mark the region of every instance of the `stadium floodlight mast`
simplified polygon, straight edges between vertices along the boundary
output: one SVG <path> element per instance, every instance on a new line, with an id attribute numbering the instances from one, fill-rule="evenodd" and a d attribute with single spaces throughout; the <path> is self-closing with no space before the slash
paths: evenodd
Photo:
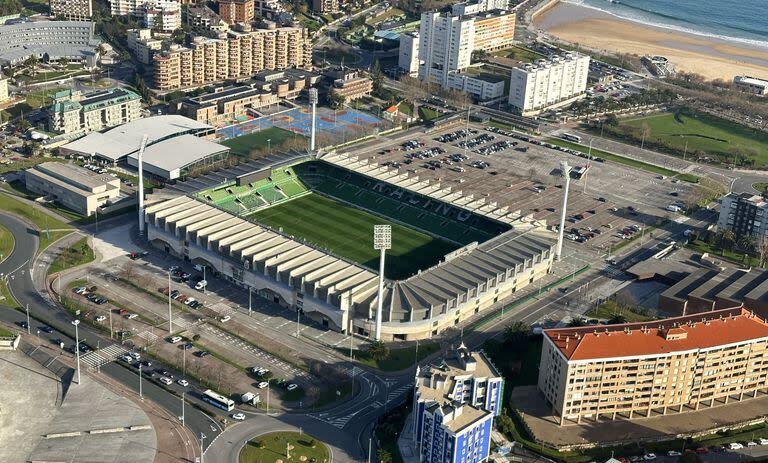
<path id="1" fill-rule="evenodd" d="M 309 94 L 309 102 L 311 106 L 311 122 L 310 145 L 310 153 L 314 153 L 315 149 L 316 131 L 316 108 L 318 101 L 318 91 L 315 87 L 308 90 Z"/>
<path id="2" fill-rule="evenodd" d="M 557 261 L 561 261 L 562 254 L 563 238 L 564 232 L 569 189 L 571 168 L 566 161 L 562 161 L 560 165 L 560 175 L 564 178 L 565 182 L 563 190 L 563 200 L 559 226 L 558 233 L 558 237 L 556 253 Z"/>
<path id="3" fill-rule="evenodd" d="M 384 284 L 385 260 L 386 250 L 391 249 L 391 225 L 374 225 L 374 250 L 380 250 L 379 282 L 375 332 L 375 340 L 379 342 L 381 335 L 381 331 Z"/>
<path id="4" fill-rule="evenodd" d="M 142 139 L 138 155 L 138 191 L 137 189 L 138 207 L 139 233 L 140 236 L 144 234 L 144 193 L 143 170 L 143 155 L 149 137 L 145 134 Z"/>

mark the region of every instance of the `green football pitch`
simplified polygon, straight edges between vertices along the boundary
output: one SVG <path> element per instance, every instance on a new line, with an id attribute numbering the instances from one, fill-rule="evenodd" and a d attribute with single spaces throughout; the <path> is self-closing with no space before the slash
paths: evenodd
<path id="1" fill-rule="evenodd" d="M 239 156 L 248 156 L 252 151 L 263 149 L 265 150 L 270 148 L 274 151 L 279 150 L 284 143 L 295 138 L 304 140 L 305 136 L 297 135 L 290 131 L 276 127 L 271 127 L 266 129 L 237 137 L 224 141 L 221 144 L 230 148 L 232 154 Z"/>
<path id="2" fill-rule="evenodd" d="M 281 227 L 283 232 L 303 239 L 308 242 L 372 269 L 378 270 L 379 260 L 379 251 L 373 249 L 373 234 L 374 224 L 388 224 L 392 226 L 392 248 L 387 253 L 385 276 L 389 279 L 403 279 L 414 274 L 419 270 L 428 268 L 436 264 L 444 255 L 459 247 L 447 241 L 434 238 L 422 232 L 397 224 L 385 219 L 317 194 L 312 193 L 287 202 L 258 211 L 250 216 L 259 222 L 277 229 Z"/>

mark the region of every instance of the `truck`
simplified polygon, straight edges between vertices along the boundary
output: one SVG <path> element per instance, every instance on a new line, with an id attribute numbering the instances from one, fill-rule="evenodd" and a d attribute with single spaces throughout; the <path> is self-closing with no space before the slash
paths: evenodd
<path id="1" fill-rule="evenodd" d="M 251 392 L 247 392 L 241 395 L 241 401 L 243 404 L 247 404 L 256 405 L 261 402 L 260 395 L 256 393 Z"/>

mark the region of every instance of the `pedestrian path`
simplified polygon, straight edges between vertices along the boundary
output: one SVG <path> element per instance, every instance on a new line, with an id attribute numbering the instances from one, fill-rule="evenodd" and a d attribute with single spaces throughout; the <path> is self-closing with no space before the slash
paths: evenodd
<path id="1" fill-rule="evenodd" d="M 80 362 L 85 364 L 92 370 L 98 369 L 98 368 L 115 360 L 129 351 L 125 348 L 116 344 L 112 344 L 105 347 L 80 356 Z"/>

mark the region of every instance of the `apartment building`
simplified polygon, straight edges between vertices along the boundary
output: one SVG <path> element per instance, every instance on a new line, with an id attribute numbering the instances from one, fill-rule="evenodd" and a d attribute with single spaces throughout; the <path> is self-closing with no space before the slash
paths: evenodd
<path id="1" fill-rule="evenodd" d="M 8 84 L 9 79 L 0 75 L 0 105 L 6 103 L 10 98 Z"/>
<path id="2" fill-rule="evenodd" d="M 247 84 L 217 87 L 213 91 L 183 100 L 177 108 L 177 112 L 191 119 L 204 123 L 213 125 L 223 122 L 228 122 L 238 117 L 246 116 L 253 109 L 257 109 L 279 103 L 283 100 L 297 98 L 302 90 L 317 83 L 320 76 L 311 72 L 302 70 L 290 70 L 288 71 L 263 71 L 255 76 L 255 79 Z"/>
<path id="3" fill-rule="evenodd" d="M 92 0 L 49 0 L 50 16 L 56 18 L 61 18 L 74 21 L 89 21 L 93 15 Z"/>
<path id="4" fill-rule="evenodd" d="M 247 23 L 253 20 L 255 15 L 255 4 L 254 0 L 218 0 L 219 10 L 219 16 L 226 22 L 230 24 L 241 23 Z"/>
<path id="5" fill-rule="evenodd" d="M 61 58 L 65 58 L 70 61 L 82 62 L 86 67 L 91 68 L 97 65 L 99 56 L 98 49 L 100 41 L 94 34 L 94 26 L 92 21 L 28 21 L 0 26 L 0 65 L 7 66 L 14 66 L 34 56 L 40 59 L 57 60 Z"/>
<path id="6" fill-rule="evenodd" d="M 441 13 L 435 12 L 422 13 L 418 45 L 419 66 L 418 77 L 423 80 L 447 86 L 450 73 L 470 67 L 472 52 L 476 50 L 491 51 L 508 47 L 513 43 L 515 24 L 514 14 L 501 11 L 493 11 L 468 16 L 456 15 L 450 12 Z"/>
<path id="7" fill-rule="evenodd" d="M 418 76 L 419 68 L 419 35 L 417 31 L 400 34 L 399 45 L 398 64 L 399 68 L 403 70 L 405 74 L 414 77 Z"/>
<path id="8" fill-rule="evenodd" d="M 221 19 L 222 18 L 207 6 L 203 5 L 199 6 L 191 6 L 187 8 L 186 20 L 188 25 L 193 28 L 213 31 L 218 32 L 225 32 L 229 29 L 229 25 Z"/>
<path id="9" fill-rule="evenodd" d="M 228 79 L 247 78 L 263 70 L 278 70 L 290 68 L 306 68 L 311 66 L 312 45 L 305 28 L 296 27 L 280 27 L 269 29 L 263 29 L 245 33 L 230 32 L 226 39 L 213 39 L 202 37 L 195 37 L 189 48 L 175 45 L 168 50 L 153 55 L 155 88 L 162 91 L 185 87 L 194 87 Z"/>
<path id="10" fill-rule="evenodd" d="M 149 0 L 141 7 L 141 16 L 145 27 L 167 33 L 172 32 L 181 27 L 181 8 L 179 3 L 174 0 Z"/>
<path id="11" fill-rule="evenodd" d="M 370 77 L 362 75 L 359 71 L 352 69 L 335 69 L 325 72 L 324 76 L 328 82 L 328 92 L 342 98 L 345 104 L 368 95 L 372 92 L 373 87 L 373 83 Z"/>
<path id="12" fill-rule="evenodd" d="M 120 179 L 104 174 L 97 174 L 77 165 L 57 162 L 45 162 L 26 170 L 24 174 L 26 189 L 34 193 L 41 195 L 65 207 L 85 216 L 89 216 L 96 212 L 97 208 L 108 204 L 120 196 Z"/>
<path id="13" fill-rule="evenodd" d="M 313 11 L 320 13 L 329 13 L 331 14 L 340 12 L 341 1 L 337 0 L 312 0 L 311 5 Z"/>
<path id="14" fill-rule="evenodd" d="M 141 99 L 135 92 L 121 88 L 113 88 L 84 94 L 78 91 L 66 90 L 54 94 L 52 98 L 53 104 L 47 109 L 48 122 L 50 130 L 57 133 L 68 135 L 84 134 L 123 124 L 141 118 Z"/>
<path id="15" fill-rule="evenodd" d="M 495 10 L 510 10 L 510 4 L 509 0 L 477 0 L 475 1 L 470 1 L 457 3 L 451 6 L 452 14 L 460 16 L 472 15 Z"/>
<path id="16" fill-rule="evenodd" d="M 502 405 L 503 379 L 483 352 L 471 352 L 462 344 L 439 364 L 417 370 L 414 396 L 416 419 L 416 439 L 420 461 L 426 463 L 481 463 L 489 457 L 493 417 L 500 415 Z"/>
<path id="17" fill-rule="evenodd" d="M 719 216 L 717 226 L 719 231 L 728 230 L 732 231 L 737 238 L 746 236 L 751 237 L 759 244 L 768 234 L 768 202 L 760 195 L 730 193 L 722 198 Z"/>
<path id="18" fill-rule="evenodd" d="M 163 42 L 161 39 L 153 38 L 151 29 L 131 29 L 127 30 L 127 47 L 140 63 L 147 65 L 152 63 L 152 54 L 161 50 Z"/>
<path id="19" fill-rule="evenodd" d="M 545 330 L 539 372 L 538 387 L 562 425 L 569 423 L 580 423 L 585 419 L 595 421 L 620 418 L 629 419 L 686 412 L 756 397 L 768 391 L 768 322 L 744 308 L 732 308 L 649 322 Z"/>
<path id="20" fill-rule="evenodd" d="M 466 70 L 453 72 L 449 73 L 446 87 L 468 93 L 479 101 L 488 101 L 504 97 L 505 80 L 501 77 L 480 71 L 475 71 L 479 68 L 467 68 Z"/>
<path id="21" fill-rule="evenodd" d="M 567 105 L 585 96 L 589 69 L 590 57 L 574 53 L 566 53 L 560 56 L 545 60 L 539 60 L 534 63 L 526 64 L 512 70 L 508 103 L 516 111 L 524 116 L 535 115 L 544 111 Z"/>
<path id="22" fill-rule="evenodd" d="M 109 0 L 111 16 L 126 16 L 128 15 L 138 17 L 140 16 L 142 9 L 147 0 Z"/>
<path id="23" fill-rule="evenodd" d="M 734 84 L 737 89 L 743 92 L 763 96 L 768 95 L 768 80 L 748 76 L 744 75 L 745 76 L 734 76 Z"/>

